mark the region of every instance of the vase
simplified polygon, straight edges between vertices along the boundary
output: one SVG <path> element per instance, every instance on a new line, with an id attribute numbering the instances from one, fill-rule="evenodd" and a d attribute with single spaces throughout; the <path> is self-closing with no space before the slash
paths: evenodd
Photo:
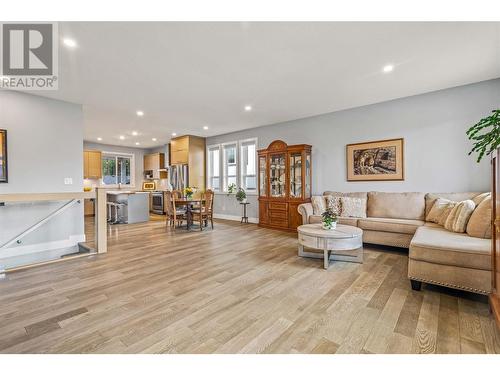
<path id="1" fill-rule="evenodd" d="M 186 195 L 186 199 L 188 200 L 192 200 L 193 196 L 191 195 Z"/>
<path id="2" fill-rule="evenodd" d="M 337 223 L 335 222 L 328 223 L 324 222 L 322 222 L 322 228 L 325 230 L 331 230 L 336 229 L 336 227 Z"/>

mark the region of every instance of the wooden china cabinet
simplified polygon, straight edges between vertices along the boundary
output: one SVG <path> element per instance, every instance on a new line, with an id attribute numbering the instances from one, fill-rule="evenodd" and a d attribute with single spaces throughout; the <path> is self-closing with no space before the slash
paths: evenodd
<path id="1" fill-rule="evenodd" d="M 298 226 L 302 224 L 302 219 L 297 209 L 300 204 L 311 201 L 311 145 L 289 145 L 280 140 L 276 140 L 271 143 L 267 149 L 258 151 L 259 184 L 259 226 L 284 230 L 295 231 Z"/>
<path id="2" fill-rule="evenodd" d="M 500 329 L 500 147 L 493 156 L 492 159 L 492 216 L 492 292 L 489 297 L 491 308 L 499 329 Z"/>

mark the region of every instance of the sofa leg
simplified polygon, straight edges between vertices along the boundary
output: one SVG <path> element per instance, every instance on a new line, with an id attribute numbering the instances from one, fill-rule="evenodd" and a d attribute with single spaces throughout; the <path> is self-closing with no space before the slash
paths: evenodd
<path id="1" fill-rule="evenodd" d="M 422 282 L 420 281 L 415 280 L 411 280 L 410 279 L 411 283 L 412 290 L 419 291 L 420 291 L 422 286 Z"/>

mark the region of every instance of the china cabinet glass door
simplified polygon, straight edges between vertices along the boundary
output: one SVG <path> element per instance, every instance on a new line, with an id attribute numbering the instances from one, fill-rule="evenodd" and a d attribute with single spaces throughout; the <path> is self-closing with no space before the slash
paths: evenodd
<path id="1" fill-rule="evenodd" d="M 270 197 L 285 197 L 286 194 L 285 189 L 286 178 L 285 161 L 285 154 L 276 154 L 270 156 Z"/>
<path id="2" fill-rule="evenodd" d="M 302 198 L 302 154 L 299 152 L 295 153 L 291 153 L 290 156 L 290 198 Z"/>
<path id="3" fill-rule="evenodd" d="M 311 196 L 311 155 L 308 151 L 306 154 L 305 167 L 305 198 L 310 198 Z"/>
<path id="4" fill-rule="evenodd" d="M 267 196 L 267 174 L 266 157 L 264 156 L 260 156 L 259 159 L 259 190 L 260 196 L 264 196 L 263 197 Z"/>

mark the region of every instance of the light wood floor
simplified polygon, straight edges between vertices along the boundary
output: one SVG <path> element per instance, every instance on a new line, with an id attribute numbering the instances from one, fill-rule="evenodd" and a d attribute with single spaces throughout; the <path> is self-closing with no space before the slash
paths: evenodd
<path id="1" fill-rule="evenodd" d="M 0 351 L 10 353 L 356 353 L 500 353 L 500 338 L 483 297 L 428 286 L 421 292 L 412 292 L 407 278 L 407 257 L 406 253 L 365 247 L 365 264 L 333 263 L 326 272 L 320 259 L 297 258 L 296 235 L 225 221 L 217 221 L 214 230 L 188 232 L 167 229 L 162 221 L 154 220 L 146 224 L 120 225 L 109 228 L 109 254 L 74 260 L 10 274 L 0 282 Z"/>

